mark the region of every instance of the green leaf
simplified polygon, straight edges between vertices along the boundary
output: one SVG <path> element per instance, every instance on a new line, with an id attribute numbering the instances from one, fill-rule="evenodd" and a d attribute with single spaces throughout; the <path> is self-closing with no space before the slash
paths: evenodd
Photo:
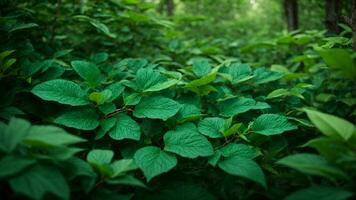
<path id="1" fill-rule="evenodd" d="M 105 103 L 106 102 L 110 102 L 109 100 L 111 99 L 112 93 L 110 90 L 104 89 L 106 90 L 104 90 L 100 92 L 93 92 L 89 95 L 89 99 L 94 102 L 98 105 L 101 105 Z"/>
<path id="2" fill-rule="evenodd" d="M 199 156 L 208 156 L 213 155 L 214 151 L 212 146 L 208 140 L 198 132 L 197 128 L 192 123 L 187 123 L 177 127 L 176 130 L 172 130 L 165 133 L 164 138 L 165 146 L 164 150 L 175 153 L 183 157 L 191 158 L 195 158 Z"/>
<path id="3" fill-rule="evenodd" d="M 283 74 L 281 73 L 268 70 L 265 68 L 262 67 L 257 69 L 254 72 L 254 79 L 253 79 L 255 84 L 262 84 L 277 80 L 283 77 Z"/>
<path id="4" fill-rule="evenodd" d="M 69 187 L 65 179 L 61 173 L 56 169 L 38 165 L 34 167 L 15 177 L 10 180 L 10 185 L 14 192 L 17 193 L 23 194 L 33 199 L 42 199 L 46 193 L 50 193 L 61 198 L 65 200 L 70 198 L 70 192 Z"/>
<path id="5" fill-rule="evenodd" d="M 211 118 L 206 118 L 200 121 L 198 125 L 198 128 L 199 132 L 206 136 L 213 138 L 218 138 L 223 137 L 223 136 L 222 132 L 224 131 L 225 119 L 216 117 L 209 117 Z"/>
<path id="6" fill-rule="evenodd" d="M 161 119 L 166 120 L 171 117 L 175 115 L 179 110 L 181 107 L 181 105 L 175 101 L 171 99 L 165 97 L 161 97 L 155 96 L 157 97 L 149 97 L 143 98 L 140 102 L 135 108 L 134 112 L 133 113 L 135 117 L 141 118 L 148 117 L 146 118 L 157 119 Z"/>
<path id="7" fill-rule="evenodd" d="M 32 159 L 30 159 L 18 156 L 11 155 L 7 155 L 0 160 L 0 178 L 6 177 L 14 175 L 35 164 L 36 162 L 36 160 Z"/>
<path id="8" fill-rule="evenodd" d="M 240 83 L 248 80 L 252 78 L 253 78 L 252 71 L 249 65 L 240 63 L 235 63 L 231 65 L 230 65 L 228 69 L 228 74 L 231 75 L 232 80 L 230 81 L 234 84 Z"/>
<path id="9" fill-rule="evenodd" d="M 140 127 L 132 118 L 127 115 L 123 113 L 120 113 L 116 118 L 116 123 L 112 129 L 109 132 L 110 137 L 114 139 L 115 140 L 130 139 L 135 140 L 139 140 L 141 135 L 140 128 Z"/>
<path id="10" fill-rule="evenodd" d="M 36 125 L 31 127 L 28 134 L 24 139 L 23 141 L 24 143 L 32 145 L 37 144 L 55 146 L 64 146 L 77 143 L 87 141 L 79 137 L 68 133 L 62 129 L 58 127 L 46 125 L 40 126 Z"/>
<path id="11" fill-rule="evenodd" d="M 64 126 L 78 129 L 83 130 L 92 130 L 99 126 L 99 116 L 96 112 L 95 110 L 88 108 L 84 108 L 82 109 L 78 109 L 66 112 L 55 119 L 54 122 L 58 124 L 64 125 Z"/>
<path id="12" fill-rule="evenodd" d="M 9 31 L 10 33 L 13 32 L 20 30 L 27 29 L 35 27 L 38 27 L 38 24 L 32 23 L 28 23 L 24 24 L 15 24 L 15 26 L 12 26 L 10 30 Z"/>
<path id="13" fill-rule="evenodd" d="M 173 75 L 177 78 L 166 78 L 168 77 L 162 75 L 158 70 L 156 70 L 149 68 L 142 68 L 137 71 L 136 76 L 136 85 L 139 90 L 143 92 L 151 92 L 163 90 L 172 86 L 178 83 L 181 77 L 180 73 L 176 72 L 166 73 L 169 75 Z"/>
<path id="14" fill-rule="evenodd" d="M 344 178 L 347 176 L 346 175 L 343 171 L 336 167 L 330 164 L 322 157 L 318 155 L 303 153 L 300 154 L 297 154 L 288 156 L 283 158 L 278 161 L 277 160 L 277 164 L 283 165 L 297 170 L 304 173 L 312 175 L 320 176 L 328 178 L 333 181 L 336 178 Z"/>
<path id="15" fill-rule="evenodd" d="M 202 77 L 206 75 L 210 72 L 211 68 L 210 63 L 209 65 L 209 60 L 205 58 L 196 58 L 198 59 L 193 59 L 192 68 L 194 74 L 199 77 Z"/>
<path id="16" fill-rule="evenodd" d="M 354 193 L 339 188 L 324 186 L 313 186 L 311 187 L 299 190 L 287 196 L 284 200 L 335 200 L 344 200 L 348 199 L 355 194 L 352 194 Z"/>
<path id="17" fill-rule="evenodd" d="M 255 133 L 269 136 L 272 135 L 277 135 L 287 131 L 293 130 L 298 128 L 295 125 L 291 124 L 285 116 L 276 114 L 264 114 L 262 115 L 261 115 L 253 122 L 252 129 Z"/>
<path id="18" fill-rule="evenodd" d="M 115 185 L 121 185 L 134 186 L 143 188 L 147 189 L 147 186 L 140 180 L 131 175 L 126 175 L 114 179 L 110 179 L 106 181 L 108 184 Z M 121 199 L 119 200 L 123 199 L 121 197 L 119 198 L 114 198 L 116 199 Z"/>
<path id="19" fill-rule="evenodd" d="M 286 89 L 277 89 L 271 92 L 267 95 L 266 99 L 270 99 L 274 98 L 283 97 L 291 95 L 290 91 Z"/>
<path id="20" fill-rule="evenodd" d="M 122 176 L 126 174 L 128 172 L 134 170 L 136 170 L 138 167 L 133 159 L 123 159 L 115 161 L 111 164 L 111 168 L 113 169 L 113 175 L 112 177 Z"/>
<path id="21" fill-rule="evenodd" d="M 112 93 L 111 97 L 108 100 L 108 102 L 111 102 L 115 100 L 121 95 L 125 88 L 121 83 L 117 82 L 114 83 L 106 87 L 105 90 L 110 90 Z"/>
<path id="22" fill-rule="evenodd" d="M 0 149 L 5 152 L 9 153 L 13 151 L 15 149 L 19 142 L 21 142 L 23 139 L 28 133 L 29 127 L 30 129 L 31 124 L 25 120 L 16 118 L 12 118 L 6 128 L 1 128 L 0 131 Z"/>
<path id="23" fill-rule="evenodd" d="M 220 168 L 224 171 L 232 175 L 243 177 L 253 181 L 260 184 L 265 188 L 267 187 L 264 173 L 257 163 L 256 163 L 252 160 L 244 157 L 238 156 L 233 156 L 223 160 L 218 163 L 219 168 Z"/>
<path id="24" fill-rule="evenodd" d="M 115 118 L 107 118 L 109 119 L 105 119 L 100 122 L 101 128 L 98 132 L 95 138 L 97 140 L 103 137 L 104 137 L 104 136 L 109 130 L 115 126 L 117 119 Z"/>
<path id="25" fill-rule="evenodd" d="M 356 126 L 351 123 L 350 122 L 339 117 L 324 113 L 312 110 L 306 110 L 306 112 L 309 118 L 312 122 L 321 132 L 327 136 L 338 138 L 342 139 L 346 141 L 350 139 L 353 135 L 356 136 Z"/>
<path id="26" fill-rule="evenodd" d="M 220 115 L 221 115 L 225 117 L 232 117 L 238 114 L 246 112 L 252 109 L 256 106 L 256 102 L 254 99 L 242 97 L 236 97 L 238 98 L 234 98 L 223 101 L 219 103 Z"/>
<path id="27" fill-rule="evenodd" d="M 138 166 L 143 172 L 148 181 L 149 181 L 154 177 L 161 174 L 169 171 L 174 167 L 177 165 L 177 160 L 175 156 L 169 153 L 163 151 L 159 148 L 157 147 L 149 146 L 140 149 L 135 153 L 134 158 L 135 161 Z"/>
<path id="28" fill-rule="evenodd" d="M 227 145 L 220 149 L 218 150 L 220 151 L 222 156 L 227 157 L 237 156 L 246 158 L 251 159 L 252 159 L 258 156 L 258 152 L 250 146 L 243 144 L 242 144 L 231 143 Z"/>
<path id="29" fill-rule="evenodd" d="M 100 70 L 98 68 L 95 64 L 85 61 L 72 61 L 71 64 L 73 68 L 78 74 L 81 77 L 88 82 L 91 86 L 95 86 L 99 85 L 102 79 Z"/>
<path id="30" fill-rule="evenodd" d="M 185 87 L 189 89 L 190 88 L 194 88 L 202 86 L 207 85 L 212 82 L 216 79 L 216 75 L 219 68 L 217 67 L 213 69 L 210 73 L 203 77 L 192 81 L 188 83 L 187 83 Z"/>
<path id="31" fill-rule="evenodd" d="M 90 104 L 90 103 L 86 97 L 87 95 L 85 91 L 80 88 L 80 86 L 75 83 L 71 81 L 59 79 L 55 79 L 57 80 L 52 80 L 41 83 L 37 85 L 32 89 L 32 93 L 41 98 L 42 99 L 49 101 L 55 101 L 62 104 L 65 104 L 73 106 L 80 106 Z"/>
<path id="32" fill-rule="evenodd" d="M 96 164 L 110 164 L 114 155 L 114 152 L 110 150 L 96 149 L 94 149 L 90 151 L 87 156 L 87 160 L 89 163 Z"/>

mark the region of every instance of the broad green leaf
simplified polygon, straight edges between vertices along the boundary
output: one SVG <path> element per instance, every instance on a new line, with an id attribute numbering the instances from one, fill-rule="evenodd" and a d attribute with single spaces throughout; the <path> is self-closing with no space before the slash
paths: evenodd
<path id="1" fill-rule="evenodd" d="M 309 118 L 316 127 L 324 134 L 328 136 L 329 136 L 342 139 L 346 141 L 350 139 L 352 136 L 356 136 L 356 126 L 351 123 L 350 122 L 339 117 L 324 113 L 312 110 L 306 110 L 306 112 Z"/>
<path id="2" fill-rule="evenodd" d="M 304 147 L 308 147 L 315 148 L 322 156 L 328 160 L 335 161 L 337 161 L 345 159 L 345 157 L 350 155 L 351 156 L 355 154 L 356 153 L 352 153 L 352 150 L 347 146 L 343 140 L 335 140 L 334 138 L 328 137 L 319 137 L 321 138 L 316 138 L 308 141 L 307 143 L 302 146 Z"/>
<path id="3" fill-rule="evenodd" d="M 112 177 L 122 176 L 126 174 L 128 172 L 137 169 L 138 167 L 133 159 L 122 159 L 120 160 L 114 161 L 111 165 L 112 170 L 113 168 L 113 175 Z"/>
<path id="4" fill-rule="evenodd" d="M 104 136 L 110 129 L 114 127 L 117 121 L 117 119 L 115 118 L 107 118 L 109 119 L 105 119 L 100 122 L 101 129 L 98 132 L 95 138 L 97 140 L 103 137 L 104 137 Z"/>
<path id="5" fill-rule="evenodd" d="M 142 68 L 137 71 L 136 76 L 136 85 L 139 90 L 143 92 L 151 92 L 163 90 L 168 88 L 178 83 L 181 77 L 180 73 L 176 72 L 166 73 L 173 76 L 174 74 L 175 78 L 169 78 L 168 76 L 164 76 L 160 71 L 149 68 Z"/>
<path id="6" fill-rule="evenodd" d="M 113 127 L 109 132 L 110 137 L 114 139 L 115 140 L 130 139 L 135 140 L 139 140 L 141 135 L 140 128 L 140 127 L 132 118 L 127 115 L 123 113 L 120 113 L 116 118 L 116 123 Z"/>
<path id="7" fill-rule="evenodd" d="M 57 169 L 39 165 L 38 165 L 30 169 L 11 179 L 10 180 L 10 185 L 14 192 L 17 193 L 23 194 L 33 199 L 42 199 L 46 193 L 50 193 L 56 196 L 66 200 L 70 198 L 70 190 L 66 180 L 63 176 Z"/>
<path id="8" fill-rule="evenodd" d="M 62 129 L 58 127 L 46 125 L 38 126 L 40 125 L 35 125 L 30 128 L 29 131 L 28 135 L 24 138 L 23 142 L 27 144 L 34 145 L 38 144 L 41 145 L 62 146 L 64 146 L 81 142 L 84 142 L 85 140 L 77 136 L 68 133 Z"/>
<path id="9" fill-rule="evenodd" d="M 252 160 L 251 159 L 239 156 L 233 156 L 223 160 L 218 163 L 219 168 L 220 168 L 224 171 L 232 175 L 243 177 L 253 181 L 260 184 L 265 188 L 267 187 L 264 173 L 257 163 L 256 163 Z"/>
<path id="10" fill-rule="evenodd" d="M 284 200 L 335 200 L 344 200 L 348 199 L 352 196 L 355 195 L 351 192 L 347 191 L 340 188 L 324 186 L 311 186 L 311 187 L 299 190 L 287 196 Z"/>
<path id="11" fill-rule="evenodd" d="M 268 70 L 266 68 L 260 67 L 254 71 L 254 76 L 253 80 L 255 84 L 261 84 L 266 83 L 277 80 L 283 77 L 283 74 L 281 73 Z"/>
<path id="12" fill-rule="evenodd" d="M 225 117 L 232 117 L 238 114 L 246 112 L 254 108 L 256 104 L 256 102 L 254 99 L 242 97 L 237 97 L 239 98 L 234 98 L 223 101 L 219 103 L 220 115 L 224 116 Z"/>
<path id="13" fill-rule="evenodd" d="M 83 130 L 92 130 L 99 126 L 99 116 L 96 112 L 95 110 L 88 108 L 84 108 L 82 109 L 78 109 L 66 112 L 55 119 L 54 122 L 58 124 L 64 125 L 64 126 L 78 129 Z"/>
<path id="14" fill-rule="evenodd" d="M 8 125 L 3 128 L 0 129 L 0 149 L 5 152 L 9 153 L 13 151 L 15 149 L 19 142 L 21 142 L 26 135 L 28 134 L 28 130 L 30 129 L 31 124 L 25 120 L 17 118 L 12 118 L 9 123 Z"/>
<path id="15" fill-rule="evenodd" d="M 105 90 L 110 90 L 112 94 L 108 101 L 109 102 L 111 102 L 115 100 L 121 95 L 125 88 L 121 83 L 117 82 L 114 83 L 106 87 Z"/>
<path id="16" fill-rule="evenodd" d="M 91 86 L 95 86 L 99 85 L 102 79 L 100 70 L 98 68 L 95 64 L 85 61 L 81 61 L 77 60 L 79 61 L 72 61 L 71 64 L 73 68 L 79 75 L 81 77 L 88 82 Z"/>
<path id="17" fill-rule="evenodd" d="M 94 149 L 90 151 L 87 156 L 87 160 L 89 163 L 98 164 L 110 164 L 114 155 L 114 152 L 110 150 L 96 149 Z"/>
<path id="18" fill-rule="evenodd" d="M 183 157 L 191 158 L 195 158 L 199 156 L 208 156 L 213 155 L 214 151 L 212 146 L 208 140 L 204 136 L 200 134 L 195 126 L 191 123 L 187 123 L 177 127 L 175 130 L 168 131 L 164 136 L 164 140 L 165 146 L 164 150 L 175 153 Z"/>
<path id="19" fill-rule="evenodd" d="M 187 103 L 185 104 L 181 104 L 182 106 L 178 113 L 177 113 L 176 117 L 179 122 L 179 123 L 183 123 L 183 122 L 195 120 L 200 118 L 201 114 L 201 112 L 200 108 L 193 104 L 189 104 Z"/>
<path id="20" fill-rule="evenodd" d="M 73 106 L 80 106 L 90 104 L 86 96 L 87 96 L 86 92 L 80 88 L 80 86 L 75 83 L 71 81 L 59 79 L 55 79 L 57 80 L 52 80 L 41 83 L 37 85 L 32 89 L 32 93 L 41 98 L 42 99 L 49 101 L 55 101 L 62 104 L 65 104 Z"/>
<path id="21" fill-rule="evenodd" d="M 252 159 L 258 156 L 258 152 L 250 146 L 243 144 L 242 144 L 231 143 L 227 145 L 220 149 L 218 150 L 220 151 L 222 156 L 227 157 L 237 156 L 246 158 L 251 159 Z"/>
<path id="22" fill-rule="evenodd" d="M 157 97 L 149 97 L 143 98 L 140 102 L 135 108 L 134 112 L 133 113 L 135 117 L 142 118 L 146 117 L 146 118 L 167 120 L 169 118 L 173 116 L 178 112 L 181 107 L 181 105 L 175 101 L 169 98 L 156 96 Z"/>
<path id="23" fill-rule="evenodd" d="M 174 167 L 177 165 L 177 160 L 175 156 L 167 152 L 162 151 L 159 147 L 148 146 L 140 149 L 135 153 L 134 158 L 135 161 L 138 166 L 143 172 L 148 181 L 149 181 L 154 177 L 161 174 L 169 171 Z"/>
<path id="24" fill-rule="evenodd" d="M 202 86 L 207 85 L 212 82 L 216 79 L 216 75 L 219 68 L 217 67 L 213 69 L 210 73 L 205 76 L 203 76 L 203 77 L 192 81 L 188 83 L 187 83 L 185 87 L 189 89 L 190 88 L 194 88 Z"/>
<path id="25" fill-rule="evenodd" d="M 262 115 L 261 115 L 254 121 L 252 125 L 252 129 L 255 133 L 269 136 L 270 135 L 277 135 L 287 131 L 297 129 L 297 127 L 289 122 L 288 123 L 288 118 L 282 115 L 274 114 L 264 114 Z"/>
<path id="26" fill-rule="evenodd" d="M 356 69 L 354 65 L 353 59 L 350 53 L 345 49 L 319 49 L 317 50 L 327 65 L 328 65 L 332 68 L 337 69 L 341 71 L 345 77 L 352 78 L 356 78 Z"/>
<path id="27" fill-rule="evenodd" d="M 105 182 L 112 185 L 123 185 L 139 187 L 147 189 L 147 187 L 141 180 L 136 178 L 132 175 L 124 175 L 126 176 L 121 176 L 114 179 L 110 179 Z M 123 199 L 121 197 L 119 198 L 114 198 L 116 199 L 121 199 L 119 200 Z"/>
<path id="28" fill-rule="evenodd" d="M 98 105 L 101 105 L 105 103 L 105 102 L 109 102 L 110 98 L 111 100 L 112 92 L 109 90 L 106 89 L 100 92 L 93 92 L 89 95 L 89 99 L 94 102 Z"/>
<path id="29" fill-rule="evenodd" d="M 11 176 L 16 174 L 33 165 L 36 163 L 36 160 L 23 157 L 19 156 L 9 155 L 7 155 L 0 160 L 0 178 Z"/>
<path id="30" fill-rule="evenodd" d="M 282 89 L 284 88 L 280 89 L 277 89 L 271 92 L 267 95 L 266 99 L 270 99 L 275 98 L 288 96 L 290 95 L 290 91 L 286 89 Z"/>
<path id="31" fill-rule="evenodd" d="M 240 83 L 248 80 L 252 78 L 253 78 L 252 71 L 249 65 L 240 63 L 235 63 L 231 65 L 230 65 L 228 69 L 228 74 L 231 75 L 232 80 L 230 81 L 234 84 Z"/>
<path id="32" fill-rule="evenodd" d="M 199 77 L 202 77 L 206 75 L 210 72 L 211 68 L 210 63 L 209 65 L 209 60 L 205 58 L 195 58 L 197 59 L 193 59 L 192 68 L 194 74 Z"/>
<path id="33" fill-rule="evenodd" d="M 278 161 L 277 160 L 277 164 L 283 165 L 297 170 L 307 174 L 325 177 L 330 179 L 333 180 L 336 178 L 344 178 L 347 176 L 346 175 L 343 171 L 336 167 L 330 164 L 322 157 L 318 155 L 313 154 L 301 153 L 302 154 L 297 154 L 288 156 L 283 158 Z"/>
<path id="34" fill-rule="evenodd" d="M 222 132 L 224 131 L 225 119 L 216 117 L 210 117 L 204 119 L 199 122 L 198 127 L 199 132 L 204 135 L 213 138 L 218 138 L 223 137 L 223 136 Z"/>

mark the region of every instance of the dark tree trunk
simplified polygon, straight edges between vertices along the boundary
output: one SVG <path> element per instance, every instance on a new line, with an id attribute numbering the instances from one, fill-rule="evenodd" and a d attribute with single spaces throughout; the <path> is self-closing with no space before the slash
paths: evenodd
<path id="1" fill-rule="evenodd" d="M 329 33 L 335 33 L 335 34 L 339 33 L 339 29 L 338 25 L 340 16 L 340 0 L 326 0 L 325 8 L 325 12 L 326 16 L 325 23 L 326 29 L 327 29 Z"/>
<path id="2" fill-rule="evenodd" d="M 352 8 L 352 12 L 351 21 L 353 33 L 353 49 L 356 53 L 356 0 L 353 0 Z"/>
<path id="3" fill-rule="evenodd" d="M 288 31 L 292 31 L 297 30 L 299 26 L 298 15 L 298 5 L 297 0 L 283 0 L 283 5 L 286 18 L 287 23 Z"/>
<path id="4" fill-rule="evenodd" d="M 172 0 L 166 0 L 166 4 L 167 14 L 169 16 L 173 16 L 174 8 L 174 1 Z"/>

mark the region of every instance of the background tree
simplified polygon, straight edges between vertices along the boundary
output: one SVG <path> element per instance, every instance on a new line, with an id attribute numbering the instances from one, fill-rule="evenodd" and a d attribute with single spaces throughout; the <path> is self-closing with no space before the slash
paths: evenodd
<path id="1" fill-rule="evenodd" d="M 283 5 L 286 19 L 288 31 L 293 31 L 298 29 L 299 28 L 298 11 L 298 4 L 297 0 L 283 0 Z"/>
<path id="2" fill-rule="evenodd" d="M 338 33 L 339 31 L 338 22 L 339 24 L 340 13 L 340 9 L 341 3 L 340 5 L 340 0 L 326 0 L 325 5 L 325 15 L 326 13 L 325 20 L 325 26 L 329 33 Z"/>

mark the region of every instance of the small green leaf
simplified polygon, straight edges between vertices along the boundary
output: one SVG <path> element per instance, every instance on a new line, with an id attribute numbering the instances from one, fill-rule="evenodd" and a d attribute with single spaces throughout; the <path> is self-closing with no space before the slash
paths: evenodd
<path id="1" fill-rule="evenodd" d="M 112 177 L 122 176 L 126 174 L 128 172 L 137 169 L 138 167 L 133 159 L 122 159 L 120 160 L 114 161 L 111 165 L 112 170 L 113 168 L 113 175 Z"/>
<path id="2" fill-rule="evenodd" d="M 140 149 L 135 153 L 134 157 L 135 161 L 138 166 L 143 172 L 148 181 L 149 181 L 154 177 L 163 173 L 170 171 L 171 169 L 177 165 L 177 160 L 175 156 L 169 153 L 163 151 L 159 148 L 157 147 L 149 146 Z"/>
<path id="3" fill-rule="evenodd" d="M 81 77 L 85 80 L 92 86 L 96 86 L 100 83 L 102 79 L 100 70 L 98 68 L 95 64 L 85 61 L 72 61 L 71 64 L 73 68 L 79 75 Z"/>
<path id="4" fill-rule="evenodd" d="M 227 145 L 220 149 L 218 150 L 220 151 L 222 156 L 227 157 L 237 156 L 247 158 L 252 159 L 258 156 L 258 152 L 250 146 L 243 144 L 241 144 L 231 143 Z"/>
<path id="5" fill-rule="evenodd" d="M 192 68 L 194 74 L 199 77 L 202 77 L 206 75 L 210 72 L 211 68 L 210 63 L 209 65 L 209 60 L 205 58 L 195 58 L 197 59 L 193 59 Z"/>
<path id="6" fill-rule="evenodd" d="M 110 164 L 112 159 L 114 155 L 114 152 L 110 150 L 96 149 L 94 149 L 90 151 L 87 156 L 87 160 L 89 163 L 98 164 Z"/>
<path id="7" fill-rule="evenodd" d="M 158 97 L 149 97 L 143 98 L 140 102 L 135 108 L 134 113 L 133 113 L 135 117 L 141 118 L 148 117 L 146 118 L 157 119 L 161 119 L 166 120 L 171 117 L 175 115 L 179 110 L 181 107 L 181 105 L 175 101 L 171 99 L 164 97 L 160 97 L 156 96 Z"/>
<path id="8" fill-rule="evenodd" d="M 187 123 L 177 127 L 176 130 L 172 130 L 165 133 L 164 138 L 165 146 L 164 150 L 175 153 L 183 157 L 191 158 L 195 158 L 199 156 L 208 156 L 213 155 L 214 151 L 212 146 L 208 140 L 204 136 L 199 133 L 197 129 L 192 123 Z"/>
<path id="9" fill-rule="evenodd" d="M 269 136 L 270 135 L 277 135 L 287 131 L 293 130 L 298 128 L 295 125 L 291 124 L 285 116 L 276 114 L 265 114 L 261 115 L 254 121 L 252 126 L 252 130 L 256 133 Z"/>
<path id="10" fill-rule="evenodd" d="M 232 175 L 243 177 L 253 181 L 260 184 L 265 188 L 267 187 L 264 173 L 257 163 L 256 163 L 252 160 L 244 157 L 238 156 L 233 156 L 223 160 L 218 163 L 219 168 L 220 168 L 224 171 Z"/>
<path id="11" fill-rule="evenodd" d="M 279 79 L 283 77 L 284 75 L 282 73 L 271 71 L 265 68 L 262 67 L 257 69 L 254 72 L 254 79 L 253 79 L 255 84 L 262 84 L 274 81 Z"/>
<path id="12" fill-rule="evenodd" d="M 225 119 L 216 117 L 209 117 L 211 118 L 206 118 L 199 122 L 198 127 L 199 132 L 206 136 L 213 138 L 218 138 L 223 137 L 223 136 L 222 132 L 224 131 Z"/>
<path id="13" fill-rule="evenodd" d="M 94 102 L 98 105 L 104 104 L 105 102 L 109 102 L 110 98 L 111 100 L 112 92 L 109 90 L 106 89 L 100 92 L 93 92 L 89 95 L 89 99 Z"/>
<path id="14" fill-rule="evenodd" d="M 55 119 L 54 122 L 58 124 L 64 125 L 64 126 L 78 129 L 83 130 L 92 130 L 99 126 L 99 116 L 96 112 L 95 110 L 88 108 L 84 108 L 82 109 L 78 109 L 66 112 Z"/>
<path id="15" fill-rule="evenodd" d="M 110 137 L 114 139 L 115 140 L 130 139 L 135 140 L 139 140 L 141 135 L 140 128 L 140 127 L 132 118 L 125 114 L 121 113 L 116 117 L 116 123 L 113 127 L 109 132 Z"/>
<path id="16" fill-rule="evenodd" d="M 0 129 L 0 149 L 5 152 L 9 153 L 13 151 L 15 149 L 19 142 L 21 142 L 23 139 L 28 133 L 28 131 L 31 125 L 28 121 L 21 119 L 16 118 L 12 118 L 9 123 L 8 125 L 3 128 Z"/>
<path id="17" fill-rule="evenodd" d="M 87 95 L 85 91 L 80 88 L 80 86 L 75 83 L 71 81 L 59 79 L 55 79 L 57 80 L 52 80 L 41 83 L 37 85 L 32 89 L 32 93 L 41 98 L 42 99 L 49 101 L 55 101 L 59 103 L 64 104 L 75 106 L 80 106 L 90 104 L 90 103 L 86 97 Z"/>
<path id="18" fill-rule="evenodd" d="M 256 106 L 256 102 L 254 99 L 242 97 L 237 97 L 239 98 L 234 98 L 223 101 L 219 103 L 220 115 L 224 116 L 225 117 L 232 117 L 238 114 L 246 112 L 252 109 Z"/>

